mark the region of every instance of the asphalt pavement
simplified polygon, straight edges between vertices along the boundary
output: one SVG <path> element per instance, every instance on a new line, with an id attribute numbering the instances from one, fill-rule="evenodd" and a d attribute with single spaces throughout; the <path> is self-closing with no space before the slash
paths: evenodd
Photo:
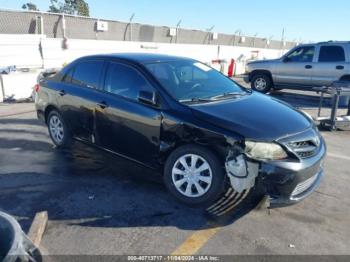
<path id="1" fill-rule="evenodd" d="M 26 233 L 37 211 L 48 211 L 49 222 L 40 247 L 44 254 L 75 255 L 157 254 L 171 254 L 180 247 L 190 254 L 234 255 L 306 254 L 321 255 L 350 254 L 350 173 L 349 169 L 350 157 L 350 131 L 322 132 L 328 147 L 328 156 L 325 163 L 326 176 L 319 189 L 307 199 L 297 205 L 281 209 L 273 209 L 269 213 L 265 210 L 253 210 L 223 225 L 213 223 L 201 210 L 188 208 L 176 202 L 167 192 L 158 174 L 154 173 L 127 161 L 86 146 L 78 142 L 69 150 L 59 150 L 52 145 L 46 127 L 36 119 L 33 103 L 0 104 L 0 209 L 13 215 L 18 219 Z M 312 114 L 316 112 L 315 107 L 309 107 L 305 110 Z"/>

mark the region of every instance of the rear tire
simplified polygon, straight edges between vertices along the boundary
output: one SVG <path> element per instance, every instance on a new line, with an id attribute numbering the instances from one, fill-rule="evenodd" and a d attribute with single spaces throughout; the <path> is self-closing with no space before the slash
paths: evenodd
<path id="1" fill-rule="evenodd" d="M 220 162 L 212 152 L 203 147 L 195 145 L 186 145 L 178 148 L 172 152 L 165 163 L 164 174 L 164 183 L 171 194 L 178 200 L 189 206 L 201 206 L 206 207 L 216 200 L 224 190 L 225 180 L 225 176 L 223 168 Z"/>
<path id="2" fill-rule="evenodd" d="M 268 93 L 273 86 L 273 84 L 271 78 L 266 74 L 257 74 L 253 76 L 251 82 L 251 87 L 252 89 L 262 93 Z"/>
<path id="3" fill-rule="evenodd" d="M 72 144 L 72 138 L 69 130 L 61 115 L 58 111 L 54 110 L 53 110 L 48 114 L 47 123 L 48 129 L 52 142 L 59 148 L 66 148 L 71 146 Z"/>

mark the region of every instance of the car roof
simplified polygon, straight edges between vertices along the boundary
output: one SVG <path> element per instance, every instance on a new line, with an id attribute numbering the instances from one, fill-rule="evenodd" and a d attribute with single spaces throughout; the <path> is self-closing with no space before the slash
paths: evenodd
<path id="1" fill-rule="evenodd" d="M 113 53 L 111 54 L 92 55 L 90 56 L 81 57 L 81 59 L 102 58 L 113 59 L 113 58 L 125 60 L 129 61 L 143 64 L 152 63 L 157 63 L 173 61 L 183 61 L 185 60 L 190 61 L 194 61 L 193 59 L 184 57 L 173 56 L 160 54 L 148 53 Z"/>
<path id="2" fill-rule="evenodd" d="M 350 44 L 350 41 L 325 41 L 323 42 L 319 42 L 316 44 Z"/>

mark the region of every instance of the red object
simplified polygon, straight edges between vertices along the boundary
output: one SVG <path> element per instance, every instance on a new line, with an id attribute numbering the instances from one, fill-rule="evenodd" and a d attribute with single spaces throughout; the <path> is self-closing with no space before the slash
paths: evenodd
<path id="1" fill-rule="evenodd" d="M 36 84 L 34 88 L 35 92 L 38 92 L 40 89 L 40 85 L 38 84 Z"/>
<path id="2" fill-rule="evenodd" d="M 231 62 L 228 68 L 228 77 L 232 77 L 234 72 L 235 66 L 235 60 L 233 59 L 231 59 Z"/>

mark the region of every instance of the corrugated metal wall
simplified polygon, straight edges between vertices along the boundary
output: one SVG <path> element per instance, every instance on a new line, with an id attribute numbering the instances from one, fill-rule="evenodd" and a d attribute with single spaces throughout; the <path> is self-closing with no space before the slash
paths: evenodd
<path id="1" fill-rule="evenodd" d="M 66 31 L 66 37 L 76 39 L 112 40 L 119 41 L 134 41 L 147 42 L 170 43 L 195 44 L 202 44 L 221 45 L 262 48 L 275 49 L 291 49 L 296 43 L 286 41 L 285 45 L 279 41 L 272 41 L 268 44 L 266 39 L 250 37 L 246 37 L 244 42 L 240 41 L 241 37 L 238 35 L 218 34 L 218 39 L 211 41 L 211 34 L 205 31 L 184 29 L 179 29 L 176 37 L 169 36 L 169 27 L 161 26 L 156 26 L 134 23 L 130 24 L 117 21 L 112 21 L 108 20 L 108 31 L 104 32 L 97 32 L 96 27 L 96 23 L 99 19 L 65 15 Z M 37 12 L 20 11 L 0 10 L 0 34 L 37 34 L 40 28 L 39 23 L 38 16 L 43 17 L 44 33 L 48 38 L 63 38 L 62 15 Z"/>

